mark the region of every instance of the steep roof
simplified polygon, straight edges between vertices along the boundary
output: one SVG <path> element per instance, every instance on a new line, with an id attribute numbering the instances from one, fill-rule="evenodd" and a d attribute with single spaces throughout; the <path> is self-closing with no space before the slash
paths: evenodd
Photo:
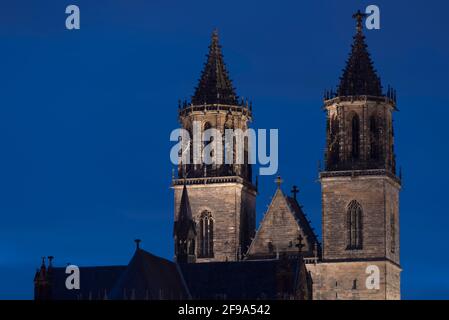
<path id="1" fill-rule="evenodd" d="M 98 300 L 109 299 L 111 295 L 111 291 L 114 285 L 126 268 L 126 266 L 98 266 L 94 267 L 79 267 L 80 273 L 80 290 L 69 290 L 66 288 L 65 281 L 69 275 L 65 273 L 66 268 L 62 267 L 54 267 L 48 273 L 50 278 L 51 290 L 50 298 L 57 300 Z"/>
<path id="2" fill-rule="evenodd" d="M 176 264 L 168 260 L 156 256 L 143 250 L 138 248 L 135 253 L 129 264 L 115 284 L 111 292 L 111 299 L 163 300 L 170 299 L 170 300 L 187 299 L 189 298 L 188 290 Z"/>
<path id="3" fill-rule="evenodd" d="M 224 62 L 220 44 L 219 43 L 218 32 L 214 31 L 212 34 L 211 44 L 210 44 L 206 62 L 194 94 L 191 99 L 193 105 L 202 104 L 226 104 L 233 105 L 237 104 L 238 97 L 237 97 Z"/>
<path id="4" fill-rule="evenodd" d="M 294 213 L 298 223 L 301 229 L 309 240 L 314 244 L 317 243 L 318 255 L 319 257 L 320 255 L 321 250 L 318 238 L 314 231 L 314 230 L 310 224 L 310 222 L 302 209 L 302 206 L 298 203 L 297 199 L 290 197 L 287 196 L 286 199 Z"/>
<path id="5" fill-rule="evenodd" d="M 45 296 L 35 296 L 35 299 L 68 300 L 159 300 L 198 299 L 292 299 L 311 299 L 312 287 L 311 277 L 306 268 L 301 255 L 288 256 L 284 255 L 279 259 L 274 259 L 228 262 L 194 263 L 182 263 L 178 264 L 153 255 L 137 247 L 136 252 L 127 266 L 89 267 L 80 267 L 80 289 L 68 290 L 64 284 L 68 276 L 65 272 L 65 268 L 49 268 L 46 273 L 45 283 L 51 283 L 51 289 L 44 292 Z"/>
<path id="6" fill-rule="evenodd" d="M 338 96 L 354 96 L 361 95 L 382 96 L 382 90 L 381 81 L 376 72 L 365 42 L 365 37 L 362 30 L 362 20 L 365 15 L 358 11 L 353 17 L 357 19 L 357 31 L 353 39 L 353 43 L 351 48 L 351 52 L 344 68 L 337 91 Z"/>
<path id="7" fill-rule="evenodd" d="M 124 300 L 128 299 L 145 300 L 163 300 L 168 299 L 172 300 L 185 299 L 189 299 L 190 295 L 177 264 L 149 253 L 137 247 L 135 253 L 127 266 L 110 266 L 88 267 L 79 267 L 80 283 L 80 288 L 71 290 L 67 289 L 65 284 L 66 280 L 69 275 L 65 273 L 66 268 L 62 267 L 49 267 L 45 272 L 45 283 L 50 284 L 50 289 L 46 291 L 46 297 L 35 297 L 35 299 L 70 300 L 103 300 L 110 299 Z M 42 277 L 41 273 L 36 277 Z"/>
<path id="8" fill-rule="evenodd" d="M 286 268 L 289 272 L 290 276 L 287 281 L 291 287 L 289 293 L 293 295 L 296 293 L 301 292 L 306 295 L 311 292 L 311 289 L 309 276 L 302 260 L 295 257 L 281 259 L 259 260 L 232 262 L 218 262 L 187 264 L 179 264 L 193 299 L 277 299 L 280 291 L 280 277 Z"/>

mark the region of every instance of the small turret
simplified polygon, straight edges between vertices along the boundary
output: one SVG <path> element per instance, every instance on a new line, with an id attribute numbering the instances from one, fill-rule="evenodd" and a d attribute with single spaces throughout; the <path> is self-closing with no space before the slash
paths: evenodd
<path id="1" fill-rule="evenodd" d="M 184 183 L 181 199 L 178 217 L 175 221 L 174 226 L 175 250 L 176 261 L 182 263 L 191 262 L 195 262 L 196 258 L 195 237 L 196 239 L 196 226 L 194 221 L 193 221 L 191 209 L 188 196 L 187 188 Z"/>
<path id="2" fill-rule="evenodd" d="M 49 262 L 48 268 L 45 263 L 45 257 L 42 257 L 41 267 L 36 271 L 34 279 L 34 294 L 35 300 L 49 300 L 51 297 L 51 285 L 52 271 L 53 267 L 52 264 L 53 256 L 48 256 Z"/>

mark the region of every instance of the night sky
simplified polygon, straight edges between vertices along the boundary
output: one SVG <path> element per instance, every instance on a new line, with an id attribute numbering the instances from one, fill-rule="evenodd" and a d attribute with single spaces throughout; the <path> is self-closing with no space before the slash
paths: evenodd
<path id="1" fill-rule="evenodd" d="M 322 160 L 325 141 L 325 115 L 322 109 L 323 90 L 336 86 L 349 51 L 355 28 L 352 13 L 371 4 L 379 5 L 381 12 L 381 30 L 365 31 L 370 51 L 384 86 L 391 84 L 397 89 L 399 111 L 395 115 L 395 143 L 398 165 L 404 170 L 400 209 L 402 281 L 402 298 L 449 298 L 448 186 L 449 44 L 447 40 L 449 5 L 447 1 L 247 1 L 43 1 L 1 0 L 0 8 L 0 298 L 33 298 L 33 276 L 42 256 L 55 255 L 55 265 L 110 265 L 127 264 L 134 250 L 133 238 L 142 238 L 142 248 L 172 260 L 173 195 L 171 189 L 170 132 L 177 127 L 177 100 L 191 97 L 204 62 L 212 30 L 218 28 L 226 64 L 238 94 L 253 100 L 254 128 L 279 128 L 279 172 L 284 179 L 283 189 L 287 193 L 295 183 L 301 188 L 298 198 L 319 234 L 321 227 L 320 185 L 317 181 L 317 161 Z M 275 190 L 274 176 L 260 177 L 257 215 L 260 220 Z M 65 30 L 65 7 L 76 3 L 81 9 L 81 30 Z"/>

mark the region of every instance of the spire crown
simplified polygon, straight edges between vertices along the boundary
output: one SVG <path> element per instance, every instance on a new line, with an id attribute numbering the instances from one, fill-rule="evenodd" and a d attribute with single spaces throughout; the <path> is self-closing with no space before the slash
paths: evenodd
<path id="1" fill-rule="evenodd" d="M 363 19 L 368 15 L 364 13 L 363 13 L 359 10 L 355 13 L 354 13 L 352 17 L 356 20 L 356 29 L 358 34 L 362 33 L 363 27 Z"/>
<path id="2" fill-rule="evenodd" d="M 238 98 L 236 94 L 225 65 L 219 41 L 218 31 L 216 29 L 212 32 L 211 39 L 211 43 L 209 46 L 209 52 L 207 56 L 207 59 L 198 84 L 192 97 L 192 104 L 196 105 L 207 104 L 221 104 L 238 105 Z"/>
<path id="3" fill-rule="evenodd" d="M 337 96 L 358 96 L 362 95 L 375 96 L 382 96 L 382 90 L 381 81 L 376 72 L 365 42 L 365 37 L 363 33 L 363 20 L 367 15 L 358 10 L 353 16 L 356 21 L 356 28 L 357 32 L 353 38 L 352 48 L 345 68 L 341 77 L 337 92 Z"/>

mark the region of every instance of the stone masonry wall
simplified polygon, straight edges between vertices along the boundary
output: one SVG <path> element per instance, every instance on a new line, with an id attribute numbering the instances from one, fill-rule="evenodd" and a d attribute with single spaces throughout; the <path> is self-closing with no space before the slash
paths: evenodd
<path id="1" fill-rule="evenodd" d="M 349 177 L 321 178 L 322 189 L 323 231 L 323 260 L 358 259 L 389 257 L 389 247 L 391 242 L 390 233 L 390 219 L 389 212 L 393 207 L 393 211 L 398 212 L 398 200 L 399 186 L 390 178 L 386 176 L 361 176 Z M 348 205 L 352 200 L 356 200 L 361 204 L 363 211 L 362 218 L 363 240 L 363 250 L 347 250 L 348 241 L 347 212 Z M 398 231 L 398 220 L 395 227 Z M 399 232 L 395 233 L 397 237 Z"/>
<path id="2" fill-rule="evenodd" d="M 239 183 L 216 183 L 212 184 L 202 184 L 188 185 L 187 189 L 193 217 L 196 222 L 203 211 L 211 212 L 214 222 L 213 239 L 214 257 L 205 259 L 197 259 L 197 262 L 220 261 L 232 261 L 237 260 L 239 255 L 247 244 L 243 243 L 245 238 L 242 234 L 245 230 L 250 236 L 254 234 L 255 224 L 255 192 L 250 190 L 246 187 Z M 174 186 L 175 208 L 175 218 L 178 214 L 182 190 L 182 185 Z"/>
<path id="3" fill-rule="evenodd" d="M 313 282 L 313 300 L 391 300 L 400 299 L 400 268 L 388 261 L 365 261 L 363 262 L 343 262 L 329 263 L 307 264 L 306 267 L 312 276 Z M 379 289 L 368 289 L 366 285 L 366 281 L 370 274 L 366 272 L 368 266 L 376 265 L 379 270 Z"/>

